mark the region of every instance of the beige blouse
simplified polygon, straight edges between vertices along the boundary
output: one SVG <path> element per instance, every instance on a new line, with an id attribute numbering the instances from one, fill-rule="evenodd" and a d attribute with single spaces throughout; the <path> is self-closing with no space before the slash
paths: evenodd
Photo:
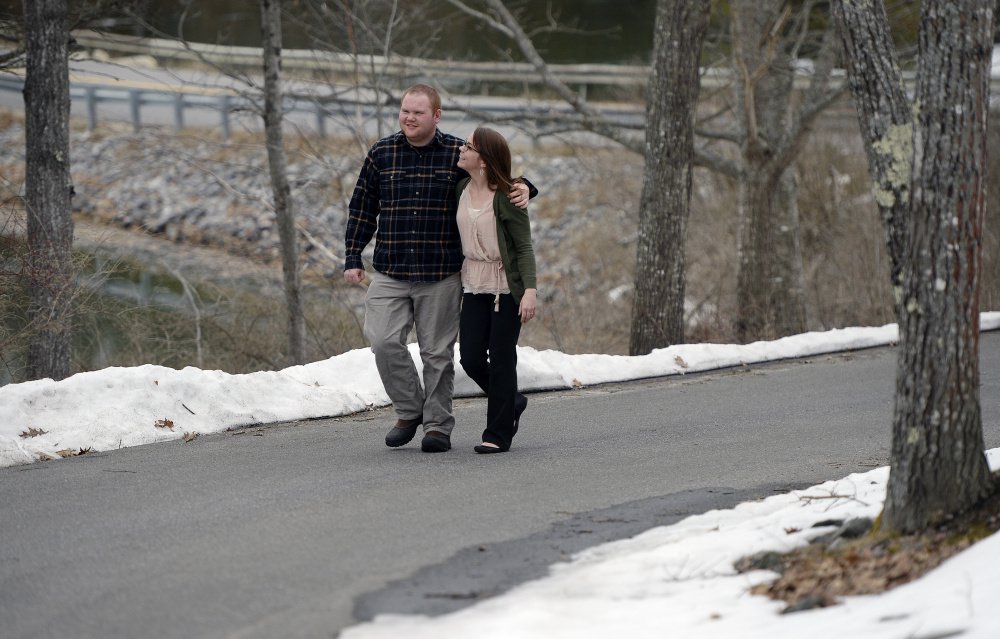
<path id="1" fill-rule="evenodd" d="M 492 197 L 481 208 L 477 209 L 472 207 L 468 188 L 463 191 L 458 205 L 457 220 L 465 259 L 462 268 L 461 277 L 464 291 L 470 293 L 487 293 L 496 295 L 510 293 L 500 254 Z"/>

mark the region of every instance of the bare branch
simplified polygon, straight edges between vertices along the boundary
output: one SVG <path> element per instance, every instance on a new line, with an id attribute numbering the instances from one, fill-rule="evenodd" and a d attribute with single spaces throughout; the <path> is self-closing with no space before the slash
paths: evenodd
<path id="1" fill-rule="evenodd" d="M 709 140 L 715 140 L 728 142 L 736 144 L 740 144 L 743 139 L 739 133 L 726 131 L 715 131 L 702 128 L 696 128 L 695 132 L 698 137 Z"/>
<path id="2" fill-rule="evenodd" d="M 262 87 L 257 84 L 249 75 L 239 72 L 210 60 L 201 52 L 195 48 L 191 47 L 189 42 L 183 36 L 183 24 L 186 19 L 187 12 L 189 7 L 185 8 L 178 20 L 178 36 L 173 36 L 161 31 L 130 9 L 125 9 L 126 14 L 145 30 L 158 37 L 175 41 L 179 43 L 201 63 L 217 71 L 224 76 L 239 81 L 255 91 L 262 91 Z"/>
<path id="3" fill-rule="evenodd" d="M 580 96 L 551 72 L 547 64 L 538 52 L 531 40 L 501 0 L 486 0 L 487 4 L 500 19 L 499 23 L 490 16 L 485 16 L 486 23 L 497 30 L 505 33 L 509 32 L 521 52 L 538 72 L 546 86 L 553 90 L 559 97 L 570 105 L 583 116 L 583 128 L 617 142 L 623 146 L 631 148 L 632 141 L 617 127 L 609 123 L 601 113 L 587 104 Z M 449 2 L 456 2 L 459 0 L 449 0 Z"/>
<path id="4" fill-rule="evenodd" d="M 201 307 L 200 309 L 201 299 L 197 292 L 190 284 L 180 271 L 172 267 L 164 261 L 161 260 L 161 267 L 168 271 L 181 283 L 185 297 L 190 305 L 194 316 L 195 328 L 196 364 L 197 368 L 204 368 L 203 350 L 202 346 Z"/>
<path id="5" fill-rule="evenodd" d="M 793 59 L 798 58 L 802 47 L 808 38 L 810 31 L 810 19 L 813 9 L 817 4 L 819 0 L 808 0 L 799 12 L 797 21 L 799 24 L 798 29 L 798 34 L 790 50 L 790 54 Z"/>
<path id="6" fill-rule="evenodd" d="M 831 87 L 831 77 L 833 73 L 838 42 L 832 20 L 825 30 L 821 47 L 814 61 L 813 77 L 803 99 L 802 106 L 796 114 L 788 137 L 776 154 L 776 162 L 790 163 L 801 150 L 817 117 L 848 92 L 849 87 L 846 81 L 842 81 Z"/>
<path id="7" fill-rule="evenodd" d="M 747 139 L 755 143 L 759 137 L 759 127 L 756 109 L 756 83 L 765 76 L 771 68 L 775 58 L 780 37 L 785 25 L 791 16 L 791 7 L 786 4 L 781 13 L 776 19 L 762 39 L 766 44 L 764 59 L 752 72 L 747 65 L 746 56 L 742 46 L 745 39 L 738 36 L 735 39 L 736 53 L 735 58 L 743 84 L 744 117 L 746 121 Z"/>
<path id="8" fill-rule="evenodd" d="M 498 22 L 486 13 L 473 9 L 460 0 L 445 0 L 450 4 L 462 12 L 484 23 L 508 37 L 516 40 L 517 37 L 514 31 L 508 27 Z"/>
<path id="9" fill-rule="evenodd" d="M 25 52 L 24 47 L 20 47 L 14 50 L 0 53 L 0 70 L 19 65 L 23 59 Z"/>
<path id="10" fill-rule="evenodd" d="M 709 152 L 703 148 L 696 148 L 694 151 L 693 164 L 719 173 L 731 178 L 737 179 L 741 177 L 743 173 L 740 164 Z"/>

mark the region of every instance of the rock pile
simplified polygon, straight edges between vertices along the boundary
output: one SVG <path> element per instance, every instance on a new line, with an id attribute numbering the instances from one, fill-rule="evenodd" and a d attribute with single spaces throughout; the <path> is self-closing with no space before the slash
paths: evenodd
<path id="1" fill-rule="evenodd" d="M 207 136 L 148 128 L 136 133 L 124 130 L 114 134 L 73 131 L 71 142 L 71 168 L 75 191 L 73 202 L 75 214 L 102 224 L 142 231 L 175 242 L 219 247 L 235 254 L 274 263 L 280 259 L 278 232 L 273 211 L 265 147 L 257 141 L 224 143 Z M 622 216 L 630 202 L 592 202 L 595 193 L 621 184 L 629 166 L 608 166 L 595 177 L 593 166 L 580 156 L 531 152 L 515 159 L 542 192 L 532 204 L 533 231 L 540 261 L 548 270 L 574 275 L 577 257 L 566 255 L 566 243 L 578 230 Z M 310 146 L 306 152 L 288 154 L 288 167 L 306 268 L 324 275 L 337 275 L 342 268 L 342 246 L 347 206 L 362 159 L 357 145 L 345 150 L 332 144 Z M 16 122 L 0 131 L 0 166 L 24 166 L 23 129 Z M 631 171 L 642 170 L 639 161 Z"/>

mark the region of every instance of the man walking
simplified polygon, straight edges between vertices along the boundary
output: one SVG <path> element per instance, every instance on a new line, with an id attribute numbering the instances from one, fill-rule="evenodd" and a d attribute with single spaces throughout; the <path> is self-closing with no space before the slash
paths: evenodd
<path id="1" fill-rule="evenodd" d="M 374 273 L 367 292 L 364 332 L 372 347 L 380 377 L 394 407 L 398 421 L 385 437 L 386 445 L 397 448 L 412 440 L 419 426 L 425 426 L 421 447 L 424 452 L 445 452 L 451 448 L 450 436 L 453 429 L 454 347 L 458 332 L 461 294 L 460 270 L 464 256 L 457 226 L 455 187 L 464 172 L 456 166 L 462 140 L 437 130 L 441 115 L 441 99 L 434 87 L 418 84 L 404 92 L 399 113 L 400 131 L 376 142 L 367 153 L 350 203 L 345 242 L 345 281 L 359 284 L 365 277 L 361 254 L 374 235 L 376 241 L 373 261 Z M 405 341 L 414 327 L 423 367 L 423 387 Z M 520 183 L 511 200 L 523 208 L 528 202 L 528 187 Z"/>

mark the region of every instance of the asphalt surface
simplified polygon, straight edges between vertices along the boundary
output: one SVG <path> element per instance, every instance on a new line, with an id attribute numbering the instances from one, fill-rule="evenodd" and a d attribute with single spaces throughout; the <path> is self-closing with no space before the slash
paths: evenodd
<path id="1" fill-rule="evenodd" d="M 387 409 L 341 418 L 276 425 L 0 470 L 0 634 L 6 639 L 37 637 L 333 637 L 342 628 L 382 612 L 439 613 L 460 607 L 545 573 L 548 566 L 585 547 L 716 508 L 887 464 L 896 351 L 881 348 L 693 375 L 532 395 L 512 451 L 483 457 L 473 453 L 486 405 L 482 398 L 457 400 L 452 452 L 423 455 L 416 444 L 391 451 L 381 441 L 393 418 Z M 1000 446 L 1000 332 L 982 337 L 981 366 L 984 428 L 987 448 Z"/>

